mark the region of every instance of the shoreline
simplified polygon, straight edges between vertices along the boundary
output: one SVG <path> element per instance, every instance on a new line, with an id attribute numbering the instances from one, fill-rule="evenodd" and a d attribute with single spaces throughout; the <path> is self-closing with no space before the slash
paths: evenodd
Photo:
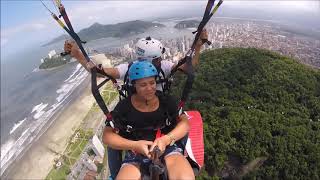
<path id="1" fill-rule="evenodd" d="M 60 156 L 64 151 L 67 146 L 69 138 L 71 137 L 74 132 L 81 124 L 90 110 L 92 106 L 95 101 L 91 93 L 91 89 L 90 84 L 83 86 L 83 88 L 77 92 L 78 96 L 75 95 L 74 99 L 70 100 L 70 101 L 63 110 L 55 116 L 52 123 L 44 133 L 36 140 L 30 146 L 23 155 L 14 162 L 8 169 L 6 177 L 1 178 L 8 179 L 45 179 L 47 175 L 50 171 L 54 163 L 54 159 Z"/>
<path id="2" fill-rule="evenodd" d="M 69 62 L 68 62 L 65 64 L 60 65 L 55 67 L 48 68 L 40 69 L 38 65 L 37 69 L 40 71 L 50 71 L 61 68 L 69 64 L 71 64 L 77 61 L 71 61 Z"/>

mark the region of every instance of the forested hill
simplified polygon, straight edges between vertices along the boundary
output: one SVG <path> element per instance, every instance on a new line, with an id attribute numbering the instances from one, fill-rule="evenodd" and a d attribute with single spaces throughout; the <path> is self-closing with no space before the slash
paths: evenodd
<path id="1" fill-rule="evenodd" d="M 174 26 L 174 27 L 178 29 L 191 28 L 195 28 L 199 25 L 200 21 L 196 20 L 188 20 L 184 21 L 181 21 Z"/>
<path id="2" fill-rule="evenodd" d="M 191 95 L 186 109 L 196 109 L 200 111 L 204 120 L 205 142 L 205 171 L 199 179 L 207 179 L 212 176 L 228 178 L 240 177 L 254 179 L 320 179 L 320 71 L 304 66 L 294 60 L 266 50 L 233 48 L 231 49 L 219 49 L 202 53 Z"/>
<path id="3" fill-rule="evenodd" d="M 85 41 L 89 41 L 98 39 L 102 38 L 113 37 L 125 37 L 131 35 L 139 34 L 144 32 L 150 28 L 155 27 L 164 27 L 164 25 L 163 24 L 148 22 L 149 21 L 134 20 L 136 21 L 131 21 L 115 24 L 104 25 L 97 23 L 95 23 L 89 27 L 81 30 L 77 33 L 80 38 Z M 54 39 L 48 43 L 44 45 L 44 46 L 52 44 L 59 41 L 64 40 L 70 36 L 63 35 Z"/>

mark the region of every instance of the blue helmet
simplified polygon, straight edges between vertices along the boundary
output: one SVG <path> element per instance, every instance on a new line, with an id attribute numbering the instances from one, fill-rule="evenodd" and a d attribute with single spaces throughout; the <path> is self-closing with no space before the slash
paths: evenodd
<path id="1" fill-rule="evenodd" d="M 133 63 L 130 67 L 128 73 L 130 82 L 133 82 L 131 81 L 136 80 L 148 77 L 156 76 L 158 75 L 158 71 L 157 70 L 153 64 L 147 61 L 140 61 Z"/>

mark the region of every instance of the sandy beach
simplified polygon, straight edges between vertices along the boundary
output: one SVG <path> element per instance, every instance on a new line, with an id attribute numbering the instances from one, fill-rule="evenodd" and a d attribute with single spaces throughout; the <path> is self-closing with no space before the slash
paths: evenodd
<path id="1" fill-rule="evenodd" d="M 63 153 L 67 145 L 69 139 L 85 118 L 91 107 L 95 101 L 91 93 L 90 84 L 83 90 L 82 96 L 81 95 L 67 106 L 57 117 L 56 119 L 49 128 L 36 142 L 34 142 L 21 159 L 15 162 L 9 173 L 7 177 L 9 179 L 44 179 L 52 167 L 54 162 L 54 159 L 60 156 L 61 153 Z M 101 116 L 97 116 L 96 118 L 101 120 Z"/>
<path id="2" fill-rule="evenodd" d="M 95 101 L 95 100 L 91 92 L 91 83 L 86 84 L 88 85 L 80 86 L 83 89 L 78 89 L 78 91 L 74 93 L 71 101 L 65 105 L 64 109 L 58 112 L 52 120 L 52 123 L 47 130 L 43 129 L 43 134 L 29 146 L 24 154 L 17 158 L 8 168 L 1 178 L 6 179 L 45 179 L 52 168 L 54 164 L 54 160 L 59 158 L 64 152 L 69 142 L 71 137 L 77 129 L 82 128 L 95 130 L 104 120 L 104 115 L 100 109 L 98 110 L 90 111 Z M 105 59 L 105 55 L 99 55 L 92 57 L 95 60 L 104 60 L 105 66 L 107 67 L 111 67 L 110 60 L 106 61 Z M 111 110 L 118 100 L 114 100 L 108 107 Z M 105 79 L 98 79 L 98 84 L 104 80 Z M 88 82 L 90 82 L 90 78 L 87 78 Z M 106 84 L 101 89 L 105 88 Z"/>

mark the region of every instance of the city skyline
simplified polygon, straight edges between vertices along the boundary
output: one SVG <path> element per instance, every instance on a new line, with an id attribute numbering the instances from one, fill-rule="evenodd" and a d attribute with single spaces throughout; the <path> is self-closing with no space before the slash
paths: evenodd
<path id="1" fill-rule="evenodd" d="M 179 16 L 188 14 L 202 16 L 206 1 L 172 1 L 164 3 L 161 1 L 134 1 L 134 3 L 127 1 L 95 1 L 91 2 L 85 1 L 61 1 L 64 5 L 76 31 L 89 26 L 95 22 L 103 24 L 112 24 L 131 20 L 142 19 L 151 20 L 156 18 L 165 16 L 170 17 Z M 47 10 L 42 5 L 39 1 L 1 1 L 1 57 L 23 50 L 33 47 L 39 46 L 53 38 L 65 33 L 54 21 Z M 270 12 L 273 11 L 276 13 L 282 11 L 288 15 L 303 14 L 312 22 L 316 23 L 315 19 L 320 13 L 320 6 L 318 1 L 274 1 L 270 2 L 262 1 L 226 1 L 218 11 L 217 16 L 227 16 L 233 8 L 238 8 L 240 16 L 251 16 L 250 12 L 254 13 L 262 9 L 266 18 L 273 18 Z M 57 12 L 51 1 L 45 1 L 45 3 L 52 11 Z M 273 17 L 276 19 L 282 17 Z"/>
<path id="2" fill-rule="evenodd" d="M 301 63 L 320 68 L 320 39 L 318 39 L 303 35 L 298 32 L 290 32 L 284 27 L 271 23 L 260 23 L 249 21 L 240 22 L 229 20 L 229 22 L 222 21 L 208 24 L 207 29 L 209 35 L 209 39 L 212 43 L 210 46 L 206 45 L 204 49 L 231 48 L 235 47 L 246 48 L 258 48 L 270 50 L 296 59 Z M 166 59 L 172 59 L 176 62 L 183 57 L 188 50 L 193 40 L 191 33 L 188 35 L 184 35 L 184 36 L 171 39 L 161 39 L 166 49 L 166 51 L 162 58 Z M 125 46 L 111 49 L 107 49 L 99 53 L 113 54 L 119 57 L 129 57 L 129 59 L 135 59 L 135 53 L 127 49 L 134 49 L 135 41 L 131 40 Z"/>

